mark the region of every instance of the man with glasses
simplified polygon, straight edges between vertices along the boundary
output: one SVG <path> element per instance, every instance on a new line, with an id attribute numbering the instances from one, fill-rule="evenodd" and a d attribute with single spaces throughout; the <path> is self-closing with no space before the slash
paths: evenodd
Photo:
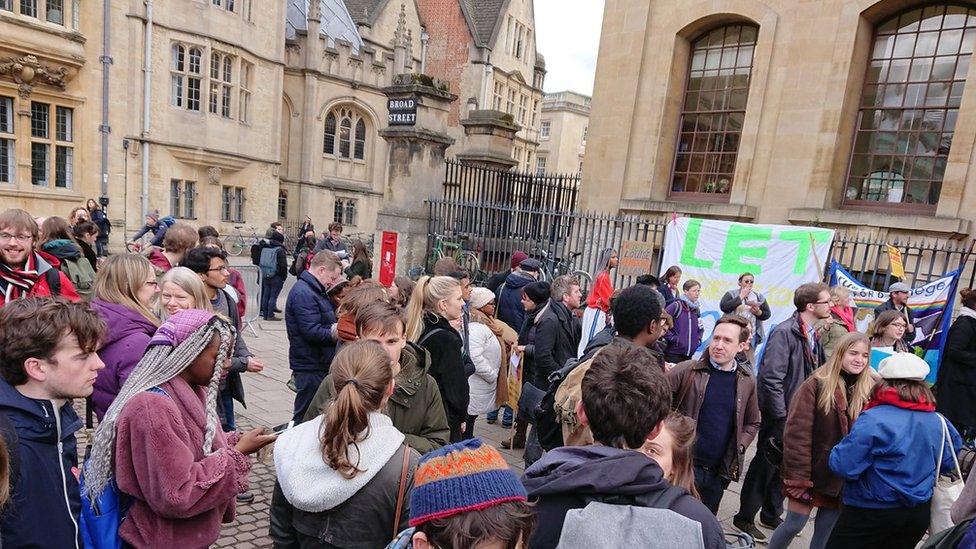
<path id="1" fill-rule="evenodd" d="M 751 273 L 742 273 L 738 279 L 739 285 L 738 289 L 731 290 L 724 295 L 720 303 L 720 310 L 726 314 L 735 314 L 746 319 L 749 324 L 752 337 L 748 351 L 750 362 L 753 358 L 751 351 L 757 347 L 764 339 L 763 321 L 768 320 L 771 316 L 771 311 L 767 302 L 763 295 L 754 290 L 755 276 Z"/>
<path id="2" fill-rule="evenodd" d="M 769 335 L 758 372 L 758 400 L 762 416 L 757 453 L 750 465 L 741 492 L 739 513 L 733 519 L 734 526 L 762 543 L 767 539 L 765 533 L 757 528 L 753 518 L 760 511 L 760 524 L 772 530 L 782 522 L 783 504 L 779 466 L 782 455 L 782 439 L 788 409 L 794 392 L 812 372 L 826 361 L 816 328 L 818 320 L 830 318 L 831 301 L 828 286 L 822 283 L 806 283 L 795 289 L 793 302 L 797 310 L 792 317 L 777 325 Z"/>
<path id="3" fill-rule="evenodd" d="M 69 278 L 58 270 L 59 262 L 54 257 L 35 250 L 39 232 L 38 224 L 28 212 L 20 209 L 10 209 L 0 213 L 0 307 L 14 300 L 29 297 L 61 296 L 72 301 L 80 301 L 80 297 Z"/>
<path id="4" fill-rule="evenodd" d="M 910 293 L 910 287 L 906 284 L 901 282 L 897 282 L 890 285 L 889 290 L 890 297 L 886 302 L 876 308 L 874 312 L 875 319 L 879 317 L 881 313 L 890 310 L 897 311 L 903 315 L 907 324 L 903 339 L 907 345 L 911 345 L 914 339 L 913 312 L 907 304 Z"/>

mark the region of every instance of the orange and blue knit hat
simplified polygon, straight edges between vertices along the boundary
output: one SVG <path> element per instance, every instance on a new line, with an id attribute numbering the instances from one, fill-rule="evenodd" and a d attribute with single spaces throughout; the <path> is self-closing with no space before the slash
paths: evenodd
<path id="1" fill-rule="evenodd" d="M 519 479 L 511 470 L 501 454 L 495 448 L 476 438 L 440 448 L 421 457 L 410 498 L 410 526 L 415 527 L 429 521 L 487 508 L 506 502 L 527 500 L 527 493 Z"/>

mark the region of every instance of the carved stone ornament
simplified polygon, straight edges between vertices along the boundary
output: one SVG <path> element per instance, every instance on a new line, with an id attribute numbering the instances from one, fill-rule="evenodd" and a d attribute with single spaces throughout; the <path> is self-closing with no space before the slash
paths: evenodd
<path id="1" fill-rule="evenodd" d="M 222 169 L 219 167 L 210 167 L 208 170 L 208 178 L 210 183 L 215 185 L 219 184 L 221 177 L 222 173 Z"/>
<path id="2" fill-rule="evenodd" d="M 65 67 L 54 67 L 42 64 L 34 55 L 27 55 L 19 58 L 8 57 L 0 61 L 0 75 L 9 75 L 19 86 L 19 94 L 23 99 L 29 97 L 33 89 L 33 84 L 42 83 L 56 87 L 61 90 L 65 90 L 68 80 L 69 70 Z"/>

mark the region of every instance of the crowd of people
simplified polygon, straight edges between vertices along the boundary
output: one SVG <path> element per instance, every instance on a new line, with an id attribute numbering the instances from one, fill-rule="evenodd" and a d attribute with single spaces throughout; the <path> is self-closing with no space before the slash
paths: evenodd
<path id="1" fill-rule="evenodd" d="M 339 223 L 318 238 L 309 217 L 293 252 L 284 249 L 283 226 L 274 223 L 252 258 L 262 273 L 260 316 L 271 322 L 283 311 L 295 397 L 292 421 L 275 431 L 237 429 L 233 403 L 246 404 L 241 376 L 265 368 L 241 336 L 247 289 L 228 262 L 216 230 L 150 216 L 142 232 L 156 235 L 148 249 L 106 256 L 97 203 L 40 220 L 16 208 L 0 213 L 0 539 L 7 547 L 208 547 L 217 540 L 222 523 L 233 521 L 237 503 L 250 501 L 251 456 L 273 444 L 276 481 L 271 501 L 269 534 L 276 547 L 506 548 L 659 547 L 725 548 L 728 538 L 716 516 L 729 483 L 743 479 L 734 526 L 749 539 L 787 548 L 814 515 L 813 548 L 914 547 L 926 533 L 976 517 L 976 481 L 967 484 L 951 510 L 933 504 L 940 475 L 961 475 L 955 457 L 976 434 L 976 389 L 970 373 L 976 363 L 976 291 L 961 290 L 962 312 L 949 333 L 935 391 L 925 382 L 930 365 L 911 352 L 916 322 L 905 283 L 893 284 L 868 333 L 859 333 L 849 291 L 817 282 L 795 288 L 792 316 L 769 329 L 772 310 L 749 272 L 720 299 L 723 315 L 706 334 L 700 307 L 702 282 L 682 279 L 680 266 L 669 267 L 660 280 L 648 273 L 626 288 L 613 288 L 617 251 L 603 250 L 596 279 L 585 300 L 579 280 L 567 275 L 542 282 L 540 262 L 522 252 L 512 253 L 510 267 L 479 287 L 449 257 L 437 262 L 430 277 L 372 280 L 371 258 L 360 242 L 347 251 Z M 524 448 L 525 471 L 520 479 L 474 428 L 479 417 L 512 429 L 505 448 Z M 75 435 L 85 424 L 96 429 L 85 452 L 80 452 Z M 276 307 L 288 273 L 297 277 L 280 312 Z M 875 370 L 870 365 L 874 348 L 887 351 Z M 755 443 L 757 453 L 746 469 L 745 450 Z M 78 417 L 82 399 L 89 418 Z"/>

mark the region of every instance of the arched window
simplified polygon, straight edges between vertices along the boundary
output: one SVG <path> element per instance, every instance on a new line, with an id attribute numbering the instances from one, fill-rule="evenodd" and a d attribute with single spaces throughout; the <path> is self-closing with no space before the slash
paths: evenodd
<path id="1" fill-rule="evenodd" d="M 354 157 L 361 160 L 364 159 L 365 141 L 365 133 L 366 133 L 364 120 L 361 117 L 356 124 L 355 134 Z"/>
<path id="2" fill-rule="evenodd" d="M 335 154 L 335 135 L 337 124 L 335 115 L 333 112 L 329 112 L 326 118 L 325 124 L 324 141 L 324 147 L 323 152 L 326 154 Z"/>
<path id="3" fill-rule="evenodd" d="M 863 90 L 844 198 L 846 204 L 854 207 L 907 209 L 934 213 L 939 197 L 959 108 L 976 38 L 976 11 L 962 6 L 942 4 L 906 11 L 881 23 L 874 30 L 873 48 Z"/>
<path id="4" fill-rule="evenodd" d="M 691 56 L 680 122 L 680 130 L 671 182 L 671 195 L 691 195 L 713 200 L 727 200 L 731 188 L 748 95 L 758 28 L 752 25 L 732 24 L 713 29 L 691 43 Z"/>
<path id="5" fill-rule="evenodd" d="M 366 155 L 366 143 L 367 123 L 364 115 L 350 107 L 343 106 L 330 110 L 325 119 L 323 153 L 341 158 L 359 160 L 364 160 Z"/>
<path id="6" fill-rule="evenodd" d="M 185 51 L 184 47 L 180 44 L 173 44 L 172 49 L 173 70 L 181 72 L 185 70 Z"/>

